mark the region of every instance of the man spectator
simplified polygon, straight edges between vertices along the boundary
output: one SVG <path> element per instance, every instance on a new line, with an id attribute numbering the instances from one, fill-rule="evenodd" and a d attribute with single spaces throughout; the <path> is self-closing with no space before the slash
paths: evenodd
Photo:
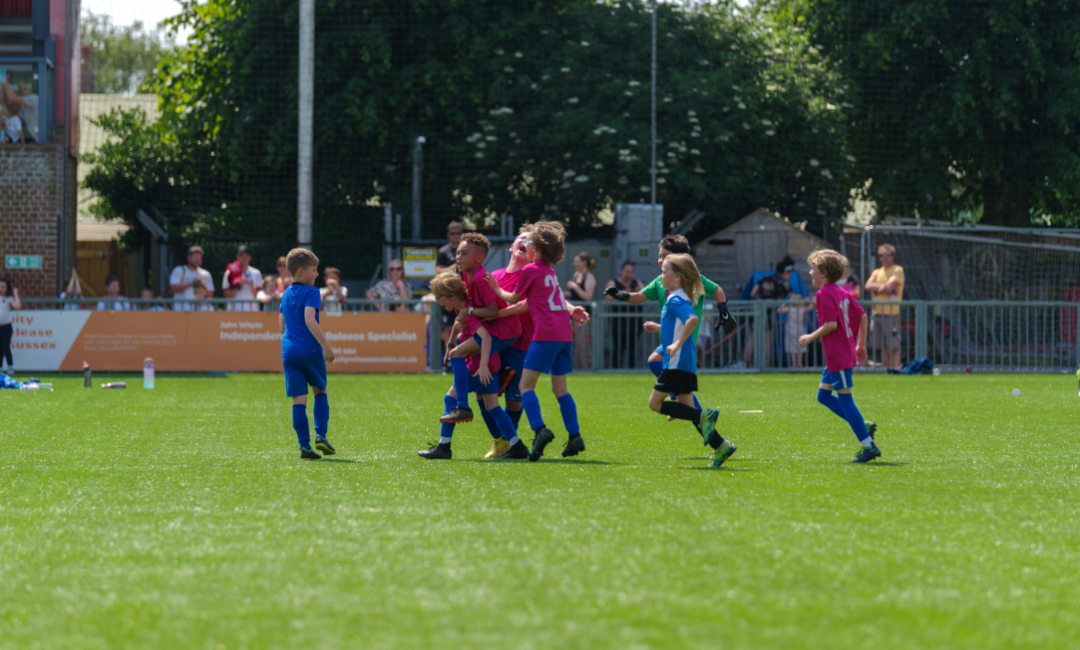
<path id="1" fill-rule="evenodd" d="M 882 366 L 899 370 L 901 366 L 898 334 L 900 305 L 888 305 L 872 304 L 871 337 L 872 345 L 877 349 L 881 350 Z M 883 244 L 876 250 L 882 267 L 874 270 L 865 285 L 865 290 L 871 293 L 873 302 L 898 302 L 902 300 L 905 279 L 903 267 L 895 263 L 896 249 L 890 244 Z"/>
<path id="2" fill-rule="evenodd" d="M 24 141 L 28 143 L 38 142 L 39 108 L 39 96 L 34 93 L 31 85 L 25 82 L 18 84 L 18 93 L 13 89 L 10 83 L 11 72 L 0 88 L 0 97 L 2 97 L 2 103 L 12 115 L 17 115 L 22 124 L 22 133 Z"/>
<path id="3" fill-rule="evenodd" d="M 194 285 L 196 280 L 202 279 L 206 289 L 213 295 L 214 286 L 210 272 L 201 268 L 204 252 L 200 246 L 191 246 L 188 251 L 186 265 L 178 266 L 173 269 L 170 278 L 170 284 L 175 300 L 192 301 L 196 300 Z M 194 311 L 194 302 L 179 302 L 174 304 L 174 309 L 181 311 Z"/>
<path id="4" fill-rule="evenodd" d="M 131 307 L 126 298 L 120 294 L 120 286 L 119 279 L 113 275 L 108 275 L 105 280 L 106 295 L 103 300 L 98 302 L 96 308 L 99 311 L 111 310 L 114 311 L 129 311 Z"/>
<path id="5" fill-rule="evenodd" d="M 776 272 L 770 275 L 762 276 L 751 292 L 751 299 L 758 300 L 787 300 L 793 293 L 789 281 L 794 271 L 794 260 L 788 255 L 776 265 Z M 776 307 L 767 307 L 766 312 L 767 323 L 765 347 L 765 368 L 771 368 L 773 332 L 776 327 Z M 744 363 L 749 367 L 753 358 L 754 336 L 754 329 L 750 327 L 744 352 Z"/>
<path id="6" fill-rule="evenodd" d="M 463 225 L 457 221 L 452 221 L 448 224 L 447 231 L 448 244 L 438 249 L 436 264 L 436 274 L 456 265 L 456 253 L 462 239 L 463 233 Z"/>
<path id="7" fill-rule="evenodd" d="M 259 311 L 261 307 L 256 298 L 256 293 L 263 285 L 263 277 L 259 270 L 250 266 L 251 256 L 249 249 L 246 245 L 240 245 L 237 250 L 236 261 L 230 264 L 225 271 L 222 284 L 225 297 L 236 302 L 228 306 L 228 311 Z"/>

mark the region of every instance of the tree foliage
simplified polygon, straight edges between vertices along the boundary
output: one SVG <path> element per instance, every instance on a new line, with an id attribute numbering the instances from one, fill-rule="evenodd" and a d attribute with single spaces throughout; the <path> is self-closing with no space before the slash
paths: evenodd
<path id="1" fill-rule="evenodd" d="M 412 140 L 424 135 L 424 230 L 439 235 L 447 219 L 464 216 L 482 224 L 507 211 L 521 221 L 557 217 L 579 233 L 597 227 L 597 214 L 617 202 L 648 202 L 650 173 L 650 16 L 646 2 L 429 0 L 336 0 L 318 5 L 316 30 L 315 129 L 315 239 L 365 238 L 381 225 L 357 223 L 360 206 L 393 202 L 400 210 L 411 202 Z M 674 218 L 696 207 L 714 217 L 705 228 L 727 223 L 763 205 L 795 220 L 815 220 L 840 213 L 853 180 L 842 137 L 841 82 L 825 68 L 801 29 L 723 4 L 689 9 L 660 4 L 658 56 L 659 201 Z M 102 204 L 102 216 L 130 216 L 129 207 L 153 202 L 185 233 L 281 237 L 295 233 L 298 26 L 295 2 L 284 0 L 191 0 L 173 23 L 193 29 L 188 44 L 165 57 L 154 86 L 162 101 L 162 117 L 154 126 L 116 115 L 105 126 L 121 137 L 115 148 L 101 153 L 88 183 L 100 193 L 121 192 Z"/>
<path id="2" fill-rule="evenodd" d="M 951 219 L 962 213 L 983 213 L 983 223 L 1024 226 L 1053 220 L 1072 221 L 1080 214 L 1080 54 L 1080 6 L 1067 0 L 989 0 L 975 3 L 968 0 L 800 0 L 788 6 L 794 22 L 804 24 L 831 61 L 840 67 L 854 89 L 847 140 L 863 174 L 872 181 L 871 194 L 885 213 Z"/>
<path id="3" fill-rule="evenodd" d="M 109 16 L 86 11 L 83 16 L 80 25 L 80 38 L 83 45 L 91 47 L 94 76 L 94 87 L 84 92 L 127 94 L 148 90 L 147 84 L 154 79 L 158 62 L 176 44 L 160 29 L 147 30 L 139 20 L 128 26 L 116 26 Z"/>

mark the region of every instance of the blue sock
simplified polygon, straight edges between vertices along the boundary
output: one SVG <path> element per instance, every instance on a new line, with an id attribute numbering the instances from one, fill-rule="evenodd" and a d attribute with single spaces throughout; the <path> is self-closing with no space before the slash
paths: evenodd
<path id="1" fill-rule="evenodd" d="M 457 404 L 457 399 L 447 394 L 448 395 L 444 395 L 444 403 L 445 409 L 444 414 L 449 414 Z"/>
<path id="2" fill-rule="evenodd" d="M 485 412 L 490 414 L 497 427 L 498 434 L 493 430 L 493 437 L 501 437 L 512 445 L 517 443 L 520 439 L 517 435 L 516 430 L 510 418 L 504 410 L 500 406 L 496 406 L 495 408 Z"/>
<path id="3" fill-rule="evenodd" d="M 541 412 L 540 405 L 534 391 L 522 392 L 522 402 L 531 427 L 535 432 L 545 426 Z"/>
<path id="4" fill-rule="evenodd" d="M 696 394 L 692 394 L 692 397 L 695 408 L 699 410 L 703 410 L 700 403 L 697 398 Z"/>
<path id="5" fill-rule="evenodd" d="M 851 427 L 863 447 L 870 447 L 873 443 L 866 428 L 864 420 L 854 402 L 853 397 L 850 393 L 838 393 L 838 399 L 846 417 L 845 418 Z"/>
<path id="6" fill-rule="evenodd" d="M 441 423 L 440 440 L 440 444 L 450 444 L 454 430 L 456 425 L 452 423 Z"/>
<path id="7" fill-rule="evenodd" d="M 558 398 L 559 404 L 564 423 L 567 430 L 571 437 L 579 435 L 580 431 L 577 414 L 576 405 L 571 394 L 568 393 Z"/>
<path id="8" fill-rule="evenodd" d="M 327 433 L 329 416 L 328 393 L 315 393 L 314 398 L 313 413 L 316 433 L 325 438 Z"/>
<path id="9" fill-rule="evenodd" d="M 302 404 L 294 404 L 292 409 L 293 425 L 295 431 L 296 431 L 299 444 L 302 449 L 310 449 L 310 438 L 309 425 L 306 410 L 306 405 Z"/>
<path id="10" fill-rule="evenodd" d="M 463 408 L 469 408 L 468 394 L 470 379 L 471 377 L 467 367 L 465 359 L 457 357 L 450 359 L 454 377 L 454 386 L 457 397 L 457 401 L 456 406 Z"/>
<path id="11" fill-rule="evenodd" d="M 647 363 L 648 367 L 653 374 L 658 378 L 663 368 L 663 361 L 648 361 Z"/>
<path id="12" fill-rule="evenodd" d="M 520 420 L 524 411 L 522 407 L 517 410 L 508 410 L 507 413 L 514 427 L 514 430 L 517 431 L 519 427 Z"/>
<path id="13" fill-rule="evenodd" d="M 847 419 L 839 399 L 833 395 L 831 390 L 828 391 L 824 389 L 819 388 L 818 395 L 818 401 L 839 417 L 846 420 Z"/>
<path id="14" fill-rule="evenodd" d="M 494 416 L 490 410 L 486 409 L 485 405 L 482 399 L 478 397 L 478 406 L 483 420 L 493 438 L 498 438 L 502 437 L 499 427 Z"/>

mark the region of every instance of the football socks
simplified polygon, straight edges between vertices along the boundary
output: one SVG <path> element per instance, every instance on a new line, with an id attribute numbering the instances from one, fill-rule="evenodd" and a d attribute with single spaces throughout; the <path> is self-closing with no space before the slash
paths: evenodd
<path id="1" fill-rule="evenodd" d="M 678 402 L 664 401 L 661 405 L 660 412 L 661 414 L 688 421 L 697 424 L 700 418 L 702 411 Z"/>
<path id="2" fill-rule="evenodd" d="M 863 447 L 869 447 L 873 446 L 873 442 L 867 430 L 864 419 L 856 406 L 851 393 L 838 393 L 838 399 L 843 409 L 846 419 Z"/>
<path id="3" fill-rule="evenodd" d="M 454 379 L 454 386 L 457 397 L 456 405 L 462 408 L 469 408 L 468 394 L 471 375 L 468 370 L 465 358 L 453 357 L 451 361 Z"/>
<path id="4" fill-rule="evenodd" d="M 818 401 L 839 417 L 846 420 L 846 416 L 839 400 L 836 396 L 833 395 L 832 391 L 819 388 L 818 395 Z"/>
<path id="5" fill-rule="evenodd" d="M 566 429 L 571 436 L 578 435 L 580 431 L 577 414 L 576 405 L 571 394 L 568 393 L 557 399 Z"/>
<path id="6" fill-rule="evenodd" d="M 500 435 L 500 437 L 512 445 L 516 443 L 519 439 L 515 429 L 511 420 L 501 406 L 496 406 L 493 410 L 487 411 L 491 416 L 494 423 L 496 423 L 496 430 Z"/>
<path id="7" fill-rule="evenodd" d="M 486 409 L 483 399 L 478 396 L 478 406 L 483 420 L 493 438 L 502 438 L 499 428 L 491 411 Z"/>
<path id="8" fill-rule="evenodd" d="M 647 364 L 650 371 L 658 378 L 663 368 L 663 361 L 648 361 Z"/>
<path id="9" fill-rule="evenodd" d="M 297 434 L 298 442 L 301 449 L 310 449 L 310 434 L 308 421 L 305 404 L 294 404 L 292 409 L 293 427 Z"/>
<path id="10" fill-rule="evenodd" d="M 522 400 L 525 412 L 528 418 L 530 427 L 535 431 L 542 429 L 545 425 L 543 419 L 540 407 L 539 401 L 534 391 L 522 392 Z"/>
<path id="11" fill-rule="evenodd" d="M 520 420 L 524 411 L 522 407 L 517 410 L 508 410 L 507 413 L 513 424 L 515 432 L 519 427 Z"/>
<path id="12" fill-rule="evenodd" d="M 314 397 L 313 412 L 316 434 L 326 438 L 328 425 L 329 415 L 328 394 L 324 392 L 322 393 L 316 393 Z"/>

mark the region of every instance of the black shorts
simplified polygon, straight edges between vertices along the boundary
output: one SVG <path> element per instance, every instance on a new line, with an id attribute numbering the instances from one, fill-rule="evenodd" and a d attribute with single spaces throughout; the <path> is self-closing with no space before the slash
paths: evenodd
<path id="1" fill-rule="evenodd" d="M 698 392 L 697 374 L 686 371 L 674 369 L 664 369 L 661 372 L 654 386 L 655 390 L 663 393 L 676 394 L 686 394 Z"/>

